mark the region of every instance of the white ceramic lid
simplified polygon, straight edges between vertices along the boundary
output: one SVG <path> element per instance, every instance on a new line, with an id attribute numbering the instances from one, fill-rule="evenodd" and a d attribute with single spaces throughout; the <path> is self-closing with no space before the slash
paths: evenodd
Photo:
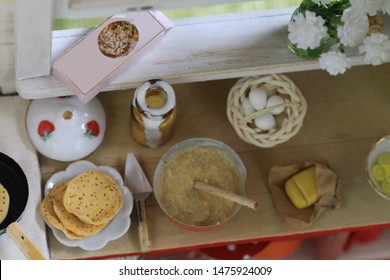
<path id="1" fill-rule="evenodd" d="M 49 158 L 60 161 L 74 161 L 84 158 L 93 152 L 102 142 L 106 127 L 106 117 L 104 109 L 100 101 L 96 98 L 87 103 L 83 103 L 75 96 L 61 97 L 32 100 L 28 109 L 26 117 L 26 126 L 28 134 L 35 148 L 43 155 Z"/>

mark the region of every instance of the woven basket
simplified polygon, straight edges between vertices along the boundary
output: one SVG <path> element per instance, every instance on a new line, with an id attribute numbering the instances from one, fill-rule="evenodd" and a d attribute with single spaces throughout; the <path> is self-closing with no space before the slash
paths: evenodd
<path id="1" fill-rule="evenodd" d="M 264 76 L 246 77 L 239 80 L 231 89 L 228 96 L 227 109 L 227 115 L 230 122 L 238 134 L 240 138 L 248 143 L 261 147 L 267 148 L 285 142 L 298 133 L 303 123 L 307 108 L 307 104 L 305 99 L 298 87 L 286 76 L 273 74 Z M 245 117 L 243 113 L 242 104 L 243 100 L 247 97 L 251 89 L 260 87 L 264 88 L 268 91 L 273 91 L 284 99 L 285 103 L 258 111 L 250 115 Z M 277 116 L 277 122 L 276 127 L 268 131 L 261 130 L 253 124 L 253 120 L 264 113 L 269 112 L 280 106 L 284 106 L 285 110 L 281 115 Z"/>

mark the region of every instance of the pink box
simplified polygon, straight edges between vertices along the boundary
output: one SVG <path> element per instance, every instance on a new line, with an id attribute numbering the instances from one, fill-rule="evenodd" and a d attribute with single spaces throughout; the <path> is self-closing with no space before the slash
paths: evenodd
<path id="1" fill-rule="evenodd" d="M 67 85 L 71 91 L 75 93 L 84 104 L 89 101 L 116 78 L 125 70 L 132 66 L 136 67 L 136 60 L 148 51 L 152 49 L 154 45 L 162 39 L 162 35 L 174 25 L 161 11 L 146 11 L 144 12 L 131 12 L 110 17 L 88 33 L 85 37 L 68 50 L 53 63 L 53 73 Z"/>

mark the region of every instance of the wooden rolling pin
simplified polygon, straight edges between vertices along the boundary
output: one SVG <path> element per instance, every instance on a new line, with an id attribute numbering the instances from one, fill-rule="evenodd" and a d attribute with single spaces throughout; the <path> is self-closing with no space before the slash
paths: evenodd
<path id="1" fill-rule="evenodd" d="M 230 192 L 228 192 L 220 188 L 204 183 L 205 182 L 196 181 L 194 184 L 194 188 L 200 190 L 200 191 L 204 191 L 217 196 L 236 203 L 250 208 L 254 210 L 258 208 L 259 204 L 258 202 L 243 196 Z"/>

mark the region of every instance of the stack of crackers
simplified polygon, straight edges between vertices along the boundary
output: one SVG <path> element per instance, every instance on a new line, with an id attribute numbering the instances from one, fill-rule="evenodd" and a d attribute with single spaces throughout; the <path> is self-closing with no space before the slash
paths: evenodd
<path id="1" fill-rule="evenodd" d="M 100 231 L 113 219 L 123 206 L 123 194 L 121 189 L 113 177 L 108 174 L 94 170 L 89 170 L 75 177 L 70 180 L 61 182 L 53 187 L 41 203 L 40 207 L 41 213 L 47 223 L 60 230 L 70 239 L 82 239 L 96 234 Z"/>

